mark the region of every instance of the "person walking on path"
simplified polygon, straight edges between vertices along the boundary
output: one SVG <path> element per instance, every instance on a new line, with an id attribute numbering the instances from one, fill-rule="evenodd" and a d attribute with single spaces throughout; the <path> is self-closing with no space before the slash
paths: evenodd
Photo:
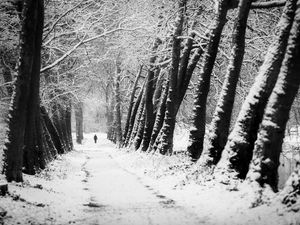
<path id="1" fill-rule="evenodd" d="M 96 134 L 94 136 L 94 142 L 97 143 L 97 140 L 98 138 Z"/>

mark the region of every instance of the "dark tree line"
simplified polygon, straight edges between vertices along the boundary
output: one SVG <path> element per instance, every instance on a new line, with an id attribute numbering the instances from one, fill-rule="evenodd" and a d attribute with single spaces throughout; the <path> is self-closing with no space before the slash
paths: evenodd
<path id="1" fill-rule="evenodd" d="M 8 127 L 4 151 L 5 157 L 4 171 L 8 181 L 15 181 L 19 182 L 23 181 L 22 173 L 34 174 L 41 169 L 45 168 L 46 164 L 57 156 L 57 154 L 61 154 L 72 149 L 71 124 L 71 104 L 70 100 L 66 99 L 66 106 L 58 105 L 52 107 L 51 112 L 47 112 L 46 108 L 40 104 L 40 89 L 41 49 L 43 36 L 44 20 L 44 0 L 25 0 L 17 6 L 17 10 L 21 10 L 20 19 L 21 17 L 21 26 L 19 52 L 17 67 L 17 74 L 13 82 L 13 90 L 8 86 L 8 92 L 11 96 L 11 105 L 9 109 L 7 125 Z M 12 82 L 12 77 L 8 70 L 5 75 L 8 80 Z M 45 79 L 51 79 L 51 76 L 45 74 Z"/>

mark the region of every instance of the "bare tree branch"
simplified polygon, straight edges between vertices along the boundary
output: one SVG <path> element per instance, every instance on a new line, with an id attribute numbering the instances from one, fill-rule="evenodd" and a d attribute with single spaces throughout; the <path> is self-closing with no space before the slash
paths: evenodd
<path id="1" fill-rule="evenodd" d="M 64 17 L 70 12 L 72 11 L 79 6 L 85 1 L 83 0 L 82 1 L 73 7 L 68 10 L 60 16 L 59 17 L 52 25 L 51 27 L 45 35 L 44 34 L 43 40 L 47 40 L 46 39 L 50 34 L 53 30 L 59 21 Z"/>
<path id="2" fill-rule="evenodd" d="M 102 34 L 91 37 L 86 39 L 84 38 L 75 45 L 72 48 L 59 58 L 49 65 L 42 68 L 40 72 L 42 73 L 52 68 L 57 65 L 61 62 L 77 49 L 79 47 L 84 44 L 100 38 L 118 31 L 135 31 L 139 29 L 145 29 L 141 27 L 139 27 L 130 29 L 128 28 L 120 28 L 121 27 L 108 31 L 102 33 Z"/>

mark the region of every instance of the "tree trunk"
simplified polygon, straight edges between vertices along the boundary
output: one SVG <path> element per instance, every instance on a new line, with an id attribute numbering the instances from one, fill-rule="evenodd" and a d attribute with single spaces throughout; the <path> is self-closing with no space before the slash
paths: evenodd
<path id="1" fill-rule="evenodd" d="M 142 114 L 140 115 L 139 120 L 137 124 L 137 127 L 136 132 L 133 139 L 133 145 L 135 150 L 138 150 L 142 142 L 142 140 L 145 128 L 146 116 L 146 110 L 145 103 L 144 101 L 142 108 Z"/>
<path id="2" fill-rule="evenodd" d="M 190 57 L 193 46 L 195 36 L 195 32 L 192 31 L 189 36 L 189 37 L 186 42 L 183 51 L 182 49 L 182 54 L 178 71 L 177 88 L 176 87 L 178 100 L 176 103 L 176 115 L 183 99 L 180 98 L 182 94 L 180 93 L 184 92 L 183 97 L 186 93 L 187 85 L 185 90 L 183 90 L 185 82 L 187 79 L 187 77 L 192 77 L 188 75 L 192 75 L 193 71 L 194 70 L 190 71 L 190 67 L 188 68 L 191 64 L 189 66 Z M 196 24 L 195 20 L 191 27 L 192 30 L 195 28 Z M 197 61 L 196 64 L 200 58 L 200 56 Z M 188 78 L 188 84 L 189 82 L 190 78 L 189 80 Z M 201 47 L 197 48 L 200 49 L 200 48 Z"/>
<path id="3" fill-rule="evenodd" d="M 156 115 L 157 112 L 159 107 L 160 107 L 160 101 L 162 93 L 165 80 L 165 74 L 161 71 L 163 70 L 159 69 L 157 79 L 155 86 L 154 95 L 153 93 L 153 98 L 154 114 Z"/>
<path id="4" fill-rule="evenodd" d="M 31 83 L 31 79 L 36 82 L 39 82 L 40 55 L 43 26 L 43 0 L 24 0 L 24 4 L 22 14 L 23 21 L 22 22 L 22 30 L 20 36 L 20 52 L 18 68 L 18 73 L 12 98 L 12 103 L 9 112 L 7 140 L 5 143 L 5 163 L 4 167 L 7 180 L 12 181 L 21 182 L 23 179 L 22 174 L 23 158 L 24 136 L 25 136 L 26 122 L 28 119 L 28 104 L 30 93 L 30 87 L 39 87 L 39 84 L 35 84 Z"/>
<path id="5" fill-rule="evenodd" d="M 200 156 L 202 152 L 203 148 L 203 142 L 205 133 L 206 117 L 206 107 L 207 97 L 210 87 L 210 79 L 214 64 L 217 53 L 222 31 L 224 26 L 226 22 L 226 17 L 229 6 L 230 0 L 220 0 L 218 6 L 218 13 L 213 26 L 210 33 L 209 37 L 209 41 L 207 46 L 203 60 L 203 65 L 200 72 L 195 95 L 193 114 L 193 122 L 192 127 L 190 131 L 189 143 L 190 143 L 187 149 L 190 155 L 193 160 L 197 160 Z"/>
<path id="6" fill-rule="evenodd" d="M 115 111 L 114 109 L 115 119 L 114 124 L 116 135 L 116 143 L 119 148 L 122 146 L 123 141 L 122 136 L 121 117 L 121 108 L 120 89 L 120 85 L 121 71 L 120 66 L 118 61 L 117 64 L 117 71 L 115 83 Z"/>
<path id="7" fill-rule="evenodd" d="M 297 160 L 296 166 L 293 173 L 292 173 L 287 181 L 285 186 L 281 193 L 282 197 L 283 195 L 282 202 L 288 206 L 290 206 L 296 203 L 299 198 L 300 194 L 300 162 L 298 161 Z"/>
<path id="8" fill-rule="evenodd" d="M 43 120 L 45 124 L 45 126 L 48 131 L 50 136 L 51 136 L 51 140 L 53 143 L 58 153 L 59 154 L 63 154 L 65 151 L 61 141 L 61 139 L 56 128 L 50 118 L 46 110 L 42 105 L 40 109 L 41 111 L 41 115 Z"/>
<path id="9" fill-rule="evenodd" d="M 113 119 L 114 121 L 113 112 L 113 108 L 111 104 L 110 103 L 107 107 L 107 113 L 106 111 L 107 117 L 106 115 L 107 121 L 107 139 L 111 141 L 113 141 Z"/>
<path id="10" fill-rule="evenodd" d="M 135 79 L 131 93 L 129 104 L 129 106 L 126 120 L 126 124 L 125 124 L 123 136 L 124 144 L 126 147 L 126 140 L 130 124 L 130 120 L 132 116 L 132 112 L 134 105 L 135 94 L 137 89 L 138 82 L 142 72 L 143 66 L 141 65 Z"/>
<path id="11" fill-rule="evenodd" d="M 44 148 L 48 154 L 47 159 L 51 159 L 49 160 L 55 159 L 58 153 L 58 152 L 54 143 L 52 139 L 52 135 L 50 133 L 46 124 L 45 118 L 47 117 L 41 115 L 41 123 L 42 129 L 41 129 L 43 133 L 42 134 L 44 146 Z"/>
<path id="12" fill-rule="evenodd" d="M 158 138 L 160 132 L 163 125 L 165 112 L 166 110 L 166 105 L 168 93 L 168 82 L 166 81 L 164 85 L 163 83 L 163 88 L 161 96 L 159 105 L 157 109 L 155 121 L 154 126 L 152 133 L 148 150 L 148 152 L 155 151 L 159 145 L 160 144 Z"/>
<path id="13" fill-rule="evenodd" d="M 76 141 L 78 144 L 82 144 L 83 136 L 83 104 L 82 102 L 78 102 L 75 106 L 75 115 L 76 131 Z"/>
<path id="14" fill-rule="evenodd" d="M 181 41 L 178 37 L 182 35 L 185 8 L 186 6 L 187 0 L 180 0 L 179 3 L 179 11 L 176 20 L 175 25 L 175 29 L 172 41 L 173 45 L 172 46 L 172 59 L 168 78 L 169 82 L 168 96 L 166 104 L 166 108 L 162 130 L 162 135 L 157 138 L 161 138 L 160 144 L 158 147 L 161 154 L 171 154 L 173 147 L 173 138 L 176 119 L 176 115 L 177 93 L 178 73 L 180 60 L 180 51 L 181 53 L 180 47 Z"/>
<path id="15" fill-rule="evenodd" d="M 127 147 L 131 140 L 132 134 L 132 130 L 133 132 L 136 123 L 138 123 L 138 118 L 140 117 L 137 117 L 139 111 L 139 107 L 142 103 L 143 105 L 142 101 L 144 90 L 145 82 L 144 84 L 141 88 L 137 98 L 134 104 L 132 113 L 130 118 L 128 130 L 124 145 Z"/>
<path id="16" fill-rule="evenodd" d="M 192 39 L 189 39 L 189 41 L 187 42 L 183 51 L 183 55 L 180 64 L 178 79 L 177 98 L 176 106 L 175 111 L 175 117 L 177 114 L 180 106 L 183 100 L 189 85 L 191 77 L 203 53 L 203 47 L 198 47 L 189 61 L 189 56 L 191 52 L 192 44 Z M 151 137 L 150 146 L 148 149 L 148 151 L 156 150 L 160 141 L 158 139 L 155 145 L 156 137 L 160 136 L 159 133 L 161 130 L 163 123 L 163 117 L 165 113 L 166 107 L 166 103 L 168 90 L 168 86 L 166 83 L 164 90 L 161 95 L 159 104 L 156 103 L 159 114 L 156 115 L 155 124 L 153 132 Z M 163 86 L 163 84 L 159 84 L 161 85 L 157 87 Z M 156 92 L 161 94 L 161 91 Z M 188 59 L 189 63 L 186 63 Z M 191 34 L 191 38 L 193 37 Z"/>
<path id="17" fill-rule="evenodd" d="M 65 127 L 68 143 L 68 150 L 71 151 L 73 150 L 72 132 L 71 125 L 71 115 L 72 115 L 71 111 L 72 107 L 72 103 L 70 98 L 68 98 L 67 101 L 67 107 L 65 109 Z"/>
<path id="18" fill-rule="evenodd" d="M 111 87 L 110 83 L 111 82 L 107 83 L 105 91 L 105 95 L 106 111 L 106 115 L 105 113 L 106 119 L 107 135 L 107 139 L 111 141 L 112 141 L 113 123 L 113 109 L 112 104 L 113 106 L 112 99 L 111 99 L 109 94 L 110 92 L 110 87 Z"/>
<path id="19" fill-rule="evenodd" d="M 230 61 L 227 70 L 223 84 L 222 89 L 213 117 L 212 121 L 210 125 L 210 131 L 208 139 L 209 144 L 207 152 L 208 152 L 208 156 L 207 163 L 216 165 L 221 158 L 221 154 L 225 146 L 229 132 L 231 117 L 235 96 L 237 84 L 239 78 L 243 60 L 245 49 L 245 37 L 247 22 L 248 17 L 252 0 L 240 0 L 238 8 L 238 15 L 236 19 L 232 36 L 232 48 Z"/>
<path id="20" fill-rule="evenodd" d="M 289 113 L 293 102 L 299 88 L 300 80 L 299 72 L 300 68 L 300 1 L 298 0 L 296 13 L 292 28 L 291 29 L 288 44 L 284 58 L 276 84 L 269 99 L 263 118 L 255 145 L 254 154 L 249 173 L 249 178 L 257 181 L 261 185 L 267 184 L 271 186 L 275 192 L 277 190 L 279 158 L 281 153 L 283 140 L 285 133 L 286 124 L 289 118 Z"/>
<path id="21" fill-rule="evenodd" d="M 157 49 L 161 43 L 161 40 L 158 38 L 156 38 L 152 49 L 152 54 L 153 54 L 150 58 L 149 67 L 147 77 L 147 81 L 145 89 L 145 123 L 143 131 L 143 135 L 142 139 L 141 148 L 142 151 L 146 151 L 149 145 L 153 128 L 153 127 L 155 120 L 154 108 L 153 103 L 153 99 L 155 83 L 155 73 L 157 68 L 153 65 L 155 62 L 157 58 L 157 52 L 156 54 Z"/>
<path id="22" fill-rule="evenodd" d="M 141 123 L 145 123 L 142 121 L 146 118 L 143 118 L 145 105 L 144 96 L 144 94 L 143 95 L 140 104 L 139 103 L 137 112 L 136 117 L 133 128 L 132 129 L 131 135 L 129 139 L 129 145 L 133 144 L 135 142 L 139 142 L 139 140 L 136 140 L 136 136 L 138 132 L 141 128 Z M 144 91 L 142 92 L 144 93 Z M 135 146 L 137 146 L 136 144 Z"/>
<path id="23" fill-rule="evenodd" d="M 263 64 L 260 69 L 258 74 L 252 87 L 242 106 L 233 130 L 230 134 L 220 161 L 217 170 L 222 173 L 232 173 L 232 175 L 241 178 L 245 178 L 249 168 L 249 164 L 252 158 L 252 153 L 257 135 L 259 125 L 262 119 L 263 113 L 269 97 L 276 82 L 285 52 L 290 31 L 295 12 L 296 0 L 288 0 L 278 25 L 278 34 L 276 39 L 269 48 Z"/>
<path id="24" fill-rule="evenodd" d="M 54 126 L 56 127 L 63 145 L 63 148 L 67 151 L 73 150 L 72 149 L 72 141 L 70 137 L 71 129 L 71 120 L 70 122 L 71 116 L 71 109 L 69 105 L 70 104 L 65 97 L 61 100 L 63 101 L 65 105 L 63 107 L 62 105 L 57 103 L 53 106 L 52 110 L 53 116 L 52 115 Z"/>
<path id="25" fill-rule="evenodd" d="M 40 100 L 39 96 L 40 82 L 41 53 L 42 38 L 43 30 L 43 10 L 39 4 L 41 3 L 37 3 L 38 12 L 36 16 L 38 17 L 38 21 L 36 25 L 37 26 L 36 30 L 35 49 L 33 52 L 35 58 L 33 63 L 29 89 L 30 93 L 27 105 L 27 116 L 25 132 L 24 143 L 24 149 L 23 147 L 24 155 L 24 162 L 25 172 L 29 174 L 34 174 L 39 169 L 45 167 L 45 162 L 44 149 L 41 142 L 42 138 L 40 114 Z"/>
<path id="26" fill-rule="evenodd" d="M 203 52 L 203 48 L 204 46 L 202 45 L 196 49 L 189 61 L 187 68 L 182 67 L 182 65 L 180 65 L 180 66 L 184 72 L 182 79 L 180 79 L 180 84 L 178 88 L 178 100 L 176 108 L 176 115 L 178 111 L 183 100 L 189 85 L 190 81 L 190 80 L 197 65 L 199 61 L 202 56 Z M 189 45 L 189 43 L 186 44 Z M 181 73 L 183 72 L 178 72 Z"/>

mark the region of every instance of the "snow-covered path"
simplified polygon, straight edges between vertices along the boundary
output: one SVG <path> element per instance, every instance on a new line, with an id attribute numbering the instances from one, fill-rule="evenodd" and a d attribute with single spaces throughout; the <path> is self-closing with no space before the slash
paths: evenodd
<path id="1" fill-rule="evenodd" d="M 163 195 L 153 188 L 145 183 L 144 179 L 120 166 L 118 162 L 114 157 L 118 155 L 118 151 L 113 144 L 106 140 L 104 136 L 100 134 L 98 143 L 94 144 L 91 137 L 87 136 L 84 145 L 80 145 L 76 146 L 76 150 L 61 157 L 61 159 L 56 160 L 44 171 L 38 176 L 24 176 L 25 180 L 23 185 L 13 183 L 9 185 L 10 195 L 0 200 L 0 208 L 5 209 L 8 213 L 3 219 L 4 224 L 78 224 L 125 225 L 170 224 L 174 225 L 191 224 L 207 224 L 193 213 L 181 206 L 177 205 L 175 201 Z"/>
<path id="2" fill-rule="evenodd" d="M 168 224 L 199 224 L 204 223 L 196 215 L 189 212 L 182 207 L 177 206 L 174 200 L 162 195 L 149 186 L 143 183 L 142 179 L 136 175 L 131 173 L 119 165 L 114 159 L 111 152 L 116 151 L 112 144 L 108 143 L 106 140 L 100 139 L 101 146 L 92 148 L 84 152 L 86 159 L 83 167 L 86 177 L 83 181 L 85 184 L 85 189 L 89 191 L 90 200 L 87 204 L 91 209 L 91 216 L 85 224 L 106 224 L 127 225 Z"/>
<path id="3" fill-rule="evenodd" d="M 85 134 L 85 140 L 83 145 L 75 145 L 75 150 L 62 156 L 50 163 L 46 169 L 36 176 L 24 175 L 24 184 L 9 183 L 9 195 L 0 198 L 0 225 L 28 224 L 33 225 L 42 224 L 57 225 L 77 224 L 84 225 L 150 225 L 154 224 L 165 225 L 199 224 L 216 225 L 238 225 L 243 224 L 248 225 L 259 224 L 274 225 L 299 224 L 300 218 L 296 212 L 285 210 L 279 201 L 275 200 L 275 194 L 265 191 L 263 199 L 246 184 L 237 186 L 225 185 L 212 180 L 199 184 L 192 182 L 177 186 L 187 174 L 184 169 L 186 161 L 180 156 L 165 157 L 160 155 L 148 155 L 136 152 L 116 149 L 114 145 L 106 139 L 105 134 L 98 134 L 99 140 L 97 144 L 93 143 L 93 134 Z M 256 203 L 265 203 L 256 207 Z"/>

